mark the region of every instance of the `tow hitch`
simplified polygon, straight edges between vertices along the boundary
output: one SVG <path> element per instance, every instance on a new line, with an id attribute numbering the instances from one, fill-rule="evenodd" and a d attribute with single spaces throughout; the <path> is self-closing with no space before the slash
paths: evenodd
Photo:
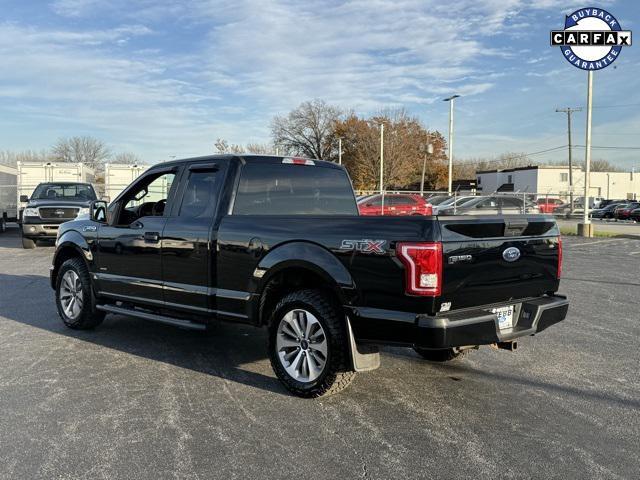
<path id="1" fill-rule="evenodd" d="M 490 347 L 495 349 L 497 350 L 501 349 L 505 350 L 512 351 L 512 352 L 516 350 L 518 346 L 518 342 L 516 341 L 508 341 L 504 342 L 498 342 L 490 345 Z"/>

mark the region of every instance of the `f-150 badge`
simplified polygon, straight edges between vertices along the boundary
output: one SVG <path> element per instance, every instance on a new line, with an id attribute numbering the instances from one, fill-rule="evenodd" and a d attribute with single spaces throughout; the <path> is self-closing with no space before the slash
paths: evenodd
<path id="1" fill-rule="evenodd" d="M 386 251 L 384 247 L 386 240 L 373 240 L 369 239 L 353 240 L 348 240 L 346 239 L 342 241 L 340 248 L 342 250 L 353 250 L 364 253 L 384 254 Z"/>

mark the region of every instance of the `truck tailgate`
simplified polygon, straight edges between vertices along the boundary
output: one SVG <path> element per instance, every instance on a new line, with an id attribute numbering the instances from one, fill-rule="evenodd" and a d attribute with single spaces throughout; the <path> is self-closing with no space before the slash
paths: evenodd
<path id="1" fill-rule="evenodd" d="M 502 303 L 512 300 L 538 296 L 558 289 L 559 247 L 559 232 L 553 217 L 542 215 L 519 215 L 499 217 L 439 217 L 443 246 L 443 287 L 440 299 L 441 310 L 452 310 L 475 306 Z"/>

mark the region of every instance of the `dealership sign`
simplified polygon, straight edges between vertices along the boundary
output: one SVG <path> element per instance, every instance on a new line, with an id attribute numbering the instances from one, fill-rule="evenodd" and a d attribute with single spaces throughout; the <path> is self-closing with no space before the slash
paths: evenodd
<path id="1" fill-rule="evenodd" d="M 564 29 L 551 31 L 551 46 L 560 47 L 565 59 L 573 65 L 584 70 L 599 70 L 608 66 L 618 58 L 623 46 L 631 46 L 633 33 L 629 30 L 623 30 L 616 18 L 605 10 L 598 8 L 582 8 L 566 16 Z"/>

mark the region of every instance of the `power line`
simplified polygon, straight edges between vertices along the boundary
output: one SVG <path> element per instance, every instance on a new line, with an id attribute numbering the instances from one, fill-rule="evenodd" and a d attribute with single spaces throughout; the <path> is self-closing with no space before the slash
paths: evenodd
<path id="1" fill-rule="evenodd" d="M 590 148 L 597 149 L 604 149 L 625 150 L 640 150 L 640 147 L 632 146 L 634 147 L 628 146 L 593 146 Z M 586 146 L 582 145 L 574 145 L 573 148 L 583 148 Z"/>

